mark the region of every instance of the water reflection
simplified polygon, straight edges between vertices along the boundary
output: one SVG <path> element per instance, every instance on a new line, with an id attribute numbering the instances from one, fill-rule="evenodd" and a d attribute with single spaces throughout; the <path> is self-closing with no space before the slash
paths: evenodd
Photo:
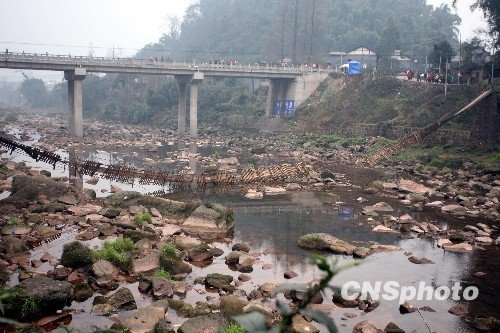
<path id="1" fill-rule="evenodd" d="M 195 173 L 198 172 L 197 165 L 197 153 L 198 147 L 196 143 L 195 142 L 191 142 L 189 148 L 189 167 L 191 171 Z"/>
<path id="2" fill-rule="evenodd" d="M 79 190 L 83 189 L 83 177 L 77 169 L 76 166 L 75 168 L 71 162 L 70 165 L 68 169 L 68 176 L 70 184 L 74 186 L 75 188 Z M 83 159 L 83 153 L 81 150 L 73 148 L 69 148 L 68 153 L 69 162 L 70 161 L 82 161 Z"/>

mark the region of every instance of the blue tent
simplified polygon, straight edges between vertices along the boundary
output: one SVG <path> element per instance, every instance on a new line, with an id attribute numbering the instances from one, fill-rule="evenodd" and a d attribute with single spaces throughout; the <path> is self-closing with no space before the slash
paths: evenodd
<path id="1" fill-rule="evenodd" d="M 361 70 L 361 63 L 356 61 L 349 61 L 348 64 L 349 65 L 348 72 L 349 75 L 355 75 L 360 74 Z"/>

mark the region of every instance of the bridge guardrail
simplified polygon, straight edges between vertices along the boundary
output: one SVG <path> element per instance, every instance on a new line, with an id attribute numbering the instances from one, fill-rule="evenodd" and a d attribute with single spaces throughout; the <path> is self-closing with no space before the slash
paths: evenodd
<path id="1" fill-rule="evenodd" d="M 303 66 L 297 67 L 267 66 L 235 64 L 222 64 L 196 63 L 194 60 L 192 63 L 184 62 L 167 62 L 148 59 L 124 58 L 91 57 L 87 56 L 56 55 L 46 53 L 44 54 L 32 53 L 5 52 L 0 54 L 4 57 L 3 61 L 15 60 L 20 61 L 43 63 L 51 62 L 58 63 L 72 63 L 76 66 L 87 65 L 100 65 L 111 64 L 118 67 L 139 66 L 196 70 L 214 70 L 227 71 L 268 72 L 298 74 L 302 74 L 306 72 L 326 73 L 334 71 L 331 69 L 315 68 Z"/>

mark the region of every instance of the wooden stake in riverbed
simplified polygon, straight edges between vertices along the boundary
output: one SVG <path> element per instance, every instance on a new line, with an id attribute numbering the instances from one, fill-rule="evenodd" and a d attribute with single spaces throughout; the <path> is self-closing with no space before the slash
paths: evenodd
<path id="1" fill-rule="evenodd" d="M 406 148 L 419 142 L 424 138 L 436 131 L 439 128 L 452 119 L 476 105 L 487 97 L 492 93 L 492 88 L 482 93 L 464 107 L 457 111 L 452 111 L 436 121 L 419 130 L 415 131 L 403 138 L 395 141 L 371 154 L 363 157 L 358 160 L 358 163 L 365 163 L 373 165 L 382 159 L 387 158 L 394 154 L 401 152 Z"/>

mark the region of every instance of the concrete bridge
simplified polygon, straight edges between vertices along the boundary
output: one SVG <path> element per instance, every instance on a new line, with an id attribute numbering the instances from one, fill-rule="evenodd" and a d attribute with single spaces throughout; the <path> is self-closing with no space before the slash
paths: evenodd
<path id="1" fill-rule="evenodd" d="M 68 82 L 69 128 L 70 135 L 77 137 L 83 137 L 83 103 L 82 92 L 83 82 L 88 72 L 103 73 L 116 73 L 150 75 L 165 75 L 174 76 L 179 87 L 178 126 L 179 138 L 184 139 L 186 128 L 187 90 L 189 85 L 190 111 L 190 139 L 197 139 L 197 113 L 198 87 L 205 77 L 229 77 L 262 79 L 270 81 L 266 111 L 267 118 L 273 116 L 275 112 L 277 101 L 294 101 L 293 105 L 298 106 L 309 97 L 318 86 L 327 76 L 329 71 L 322 69 L 315 69 L 304 67 L 284 67 L 232 64 L 218 64 L 174 62 L 168 62 L 127 58 L 112 58 L 41 54 L 5 52 L 0 54 L 0 68 L 54 71 L 64 71 L 64 77 Z M 283 117 L 285 109 L 285 103 L 279 103 L 279 114 Z"/>

